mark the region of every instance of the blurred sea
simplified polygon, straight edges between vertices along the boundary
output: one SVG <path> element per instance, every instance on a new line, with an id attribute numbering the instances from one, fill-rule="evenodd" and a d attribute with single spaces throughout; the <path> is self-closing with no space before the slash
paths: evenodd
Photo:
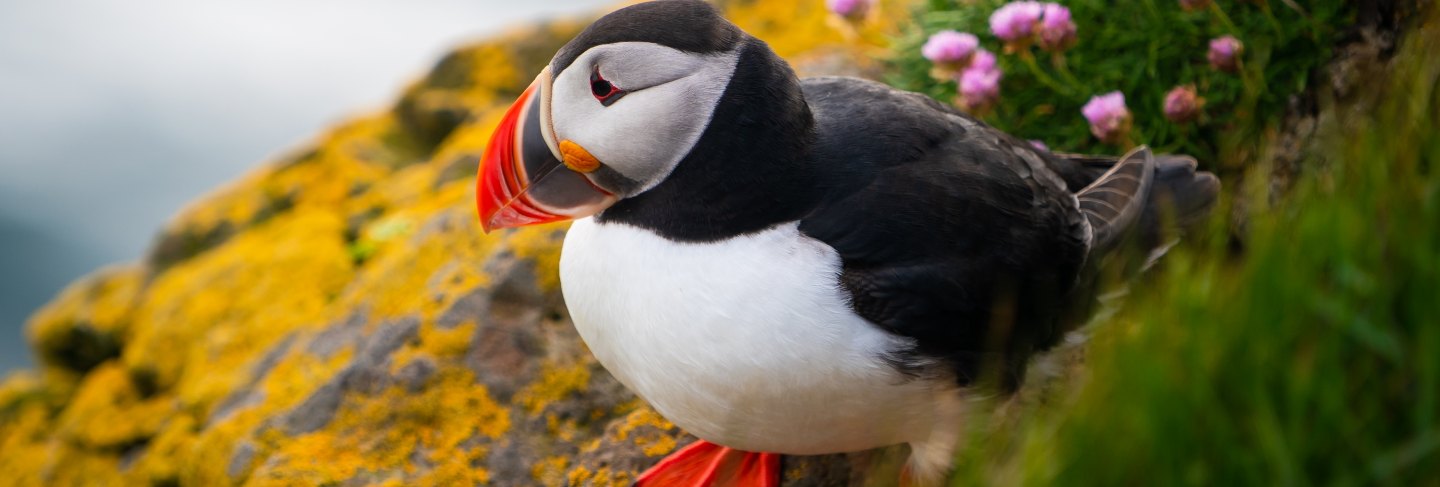
<path id="1" fill-rule="evenodd" d="M 525 20 L 596 10 L 614 2 L 606 0 L 548 0 L 540 3 L 499 0 L 430 0 L 422 3 L 375 0 L 224 0 L 200 2 L 189 0 L 72 0 L 50 1 L 0 0 L 0 375 L 31 363 L 22 330 L 25 317 L 74 279 L 102 265 L 138 259 L 161 224 L 183 205 L 273 156 L 293 148 L 332 123 L 359 112 L 383 107 L 451 47 Z"/>

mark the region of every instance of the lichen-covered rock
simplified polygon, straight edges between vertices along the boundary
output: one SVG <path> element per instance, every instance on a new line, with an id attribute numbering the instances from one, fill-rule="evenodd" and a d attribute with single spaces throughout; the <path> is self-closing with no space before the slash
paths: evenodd
<path id="1" fill-rule="evenodd" d="M 472 184 L 479 156 L 502 112 L 558 48 L 586 24 L 568 20 L 515 32 L 453 52 L 405 92 L 393 109 L 345 122 L 293 154 L 259 169 L 179 212 L 140 264 L 103 270 L 74 284 L 29 321 L 29 338 L 41 361 L 39 371 L 14 374 L 0 385 L 0 485 L 624 485 L 659 458 L 693 440 L 633 396 L 593 360 L 574 331 L 559 292 L 557 267 L 565 226 L 550 225 L 484 235 L 474 217 Z M 823 2 L 733 1 L 724 6 L 729 16 L 794 61 L 804 74 L 873 73 L 876 67 L 864 42 L 841 42 L 846 35 L 828 26 Z M 786 485 L 830 485 L 862 478 L 873 454 L 786 460 Z M 880 39 L 906 11 L 901 2 L 885 2 L 882 18 L 858 33 L 862 39 Z"/>

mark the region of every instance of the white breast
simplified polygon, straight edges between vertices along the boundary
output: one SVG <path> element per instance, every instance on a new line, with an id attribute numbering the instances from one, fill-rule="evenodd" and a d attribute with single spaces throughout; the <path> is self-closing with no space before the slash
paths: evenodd
<path id="1" fill-rule="evenodd" d="M 852 313 L 837 280 L 841 262 L 833 248 L 800 233 L 793 222 L 756 234 L 705 244 L 676 243 L 639 228 L 584 219 L 574 223 L 566 239 L 560 265 L 564 297 L 578 330 L 599 361 L 621 381 L 674 423 L 703 439 L 744 450 L 797 454 L 812 454 L 851 451 L 904 442 L 923 441 L 953 414 L 955 390 L 940 383 L 904 378 L 880 358 L 903 344 L 902 338 L 886 333 Z"/>

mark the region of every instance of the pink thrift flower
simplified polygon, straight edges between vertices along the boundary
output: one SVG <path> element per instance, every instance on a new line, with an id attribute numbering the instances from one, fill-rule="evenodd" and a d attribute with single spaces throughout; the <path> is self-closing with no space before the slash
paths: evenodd
<path id="1" fill-rule="evenodd" d="M 863 19 L 867 15 L 871 8 L 874 0 L 827 0 L 826 4 L 829 10 L 834 14 L 845 19 L 854 21 Z"/>
<path id="2" fill-rule="evenodd" d="M 971 56 L 971 69 L 981 69 L 981 71 L 992 71 L 999 72 L 998 66 L 995 66 L 995 55 L 988 50 L 982 49 L 975 49 L 975 56 Z"/>
<path id="3" fill-rule="evenodd" d="M 1049 152 L 1050 150 L 1047 145 L 1043 142 L 1039 140 L 1029 140 L 1028 143 L 1037 150 L 1045 152 Z"/>
<path id="4" fill-rule="evenodd" d="M 984 49 L 977 49 L 973 55 L 968 66 L 969 69 L 973 70 L 994 71 L 999 72 L 997 65 L 997 59 L 995 55 L 989 51 Z"/>
<path id="5" fill-rule="evenodd" d="M 1043 7 L 1040 2 L 1032 1 L 1016 1 L 1002 6 L 991 15 L 989 22 L 993 34 L 1000 39 L 1012 44 L 1022 44 L 1029 41 L 1035 27 L 1043 13 Z"/>
<path id="6" fill-rule="evenodd" d="M 1207 57 L 1211 65 L 1218 70 L 1231 73 L 1237 72 L 1239 68 L 1239 56 L 1243 51 L 1243 44 L 1235 37 L 1227 35 L 1210 41 Z"/>
<path id="7" fill-rule="evenodd" d="M 994 105 L 999 99 L 1000 83 L 1004 73 L 995 65 L 994 55 L 984 50 L 979 50 L 975 54 L 971 65 L 958 77 L 959 92 L 963 106 L 972 113 L 985 110 Z"/>
<path id="8" fill-rule="evenodd" d="M 1208 8 L 1211 3 L 1211 0 L 1179 0 L 1179 3 L 1183 11 L 1191 12 L 1201 10 Z"/>
<path id="9" fill-rule="evenodd" d="M 972 34 L 956 32 L 950 29 L 931 35 L 921 50 L 924 57 L 934 63 L 956 69 L 960 69 L 967 65 L 979 44 L 978 38 Z"/>
<path id="10" fill-rule="evenodd" d="M 1131 114 L 1126 105 L 1123 93 L 1117 91 L 1092 97 L 1087 104 L 1082 107 L 1082 113 L 1089 123 L 1092 134 L 1103 141 L 1109 143 L 1119 143 L 1127 137 L 1131 124 Z"/>
<path id="11" fill-rule="evenodd" d="M 1062 51 L 1073 45 L 1076 39 L 1076 26 L 1071 18 L 1071 13 L 1069 9 L 1056 3 L 1048 3 L 1043 6 L 1043 15 L 1040 21 L 1038 34 L 1040 48 L 1054 52 Z"/>
<path id="12" fill-rule="evenodd" d="M 1198 118 L 1204 103 L 1204 99 L 1198 96 L 1194 85 L 1187 85 L 1174 87 L 1165 97 L 1163 109 L 1165 117 L 1169 120 L 1176 123 L 1185 123 L 1193 121 Z"/>

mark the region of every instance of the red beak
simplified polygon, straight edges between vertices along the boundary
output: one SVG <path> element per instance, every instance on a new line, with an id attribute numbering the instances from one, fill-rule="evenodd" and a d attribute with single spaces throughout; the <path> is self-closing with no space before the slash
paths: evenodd
<path id="1" fill-rule="evenodd" d="M 564 166 L 553 147 L 556 139 L 548 124 L 550 75 L 548 67 L 509 109 L 493 134 L 480 165 L 477 183 L 477 211 L 484 231 L 582 218 L 597 213 L 615 202 L 613 194 L 593 184 L 588 177 Z"/>

